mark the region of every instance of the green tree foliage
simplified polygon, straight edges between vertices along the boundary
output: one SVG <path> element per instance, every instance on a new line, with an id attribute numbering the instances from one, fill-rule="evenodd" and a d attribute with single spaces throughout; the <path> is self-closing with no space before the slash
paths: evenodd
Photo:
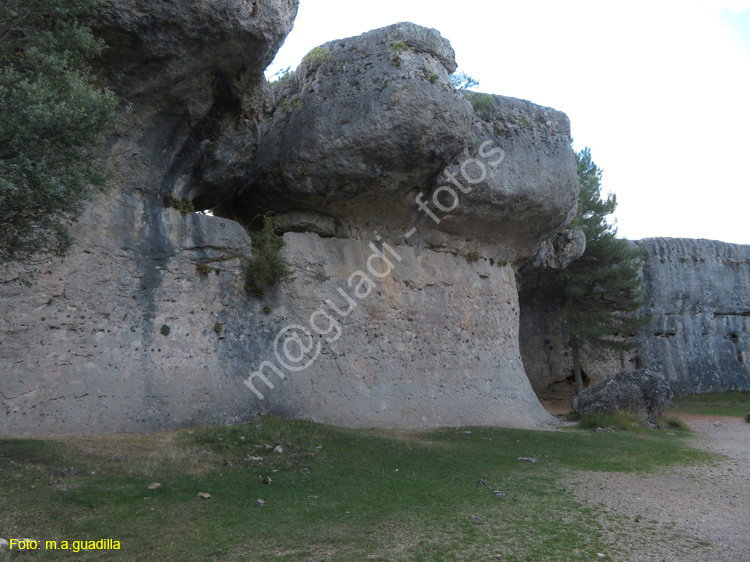
<path id="1" fill-rule="evenodd" d="M 118 124 L 117 97 L 110 91 L 96 87 L 88 61 L 105 47 L 82 21 L 102 0 L 3 0 L 0 4 L 0 156 L 0 262 L 21 260 L 37 253 L 63 254 L 69 243 L 68 226 L 82 211 L 83 201 L 92 198 L 104 188 L 108 176 L 105 168 L 96 162 L 91 148 Z"/>
<path id="2" fill-rule="evenodd" d="M 251 232 L 253 255 L 249 261 L 245 273 L 245 290 L 258 299 L 262 299 L 267 289 L 273 287 L 282 280 L 292 280 L 293 272 L 289 265 L 279 253 L 285 245 L 283 238 L 277 234 L 277 224 L 272 215 L 268 213 L 262 217 L 263 225 L 260 232 Z"/>
<path id="3" fill-rule="evenodd" d="M 604 200 L 601 193 L 602 172 L 592 160 L 590 150 L 586 147 L 576 156 L 581 185 L 578 213 L 573 224 L 586 234 L 587 246 L 584 255 L 561 273 L 563 283 L 564 303 L 561 313 L 566 322 L 571 344 L 577 390 L 582 390 L 583 386 L 580 357 L 581 346 L 585 344 L 587 348 L 595 352 L 608 349 L 618 351 L 635 349 L 640 345 L 633 337 L 639 328 L 649 320 L 638 313 L 643 305 L 641 286 L 640 269 L 643 257 L 642 251 L 626 240 L 616 237 L 616 229 L 606 220 L 615 210 L 617 205 L 616 196 L 610 193 Z"/>

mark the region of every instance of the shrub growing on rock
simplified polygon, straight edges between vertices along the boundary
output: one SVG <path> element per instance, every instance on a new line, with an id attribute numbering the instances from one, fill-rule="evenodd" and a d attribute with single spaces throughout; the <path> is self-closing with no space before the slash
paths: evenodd
<path id="1" fill-rule="evenodd" d="M 260 232 L 251 233 L 253 254 L 246 268 L 245 275 L 245 289 L 253 296 L 259 299 L 263 298 L 267 289 L 274 286 L 283 280 L 293 278 L 293 271 L 279 253 L 284 246 L 284 239 L 277 234 L 277 223 L 271 214 L 265 214 L 263 218 L 263 226 Z"/>
<path id="2" fill-rule="evenodd" d="M 319 46 L 312 49 L 304 58 L 305 61 L 309 63 L 324 63 L 332 60 L 332 55 L 325 47 Z"/>
<path id="3" fill-rule="evenodd" d="M 471 101 L 472 106 L 476 112 L 484 112 L 489 113 L 494 110 L 494 101 L 491 95 L 487 94 L 481 93 L 472 98 Z"/>

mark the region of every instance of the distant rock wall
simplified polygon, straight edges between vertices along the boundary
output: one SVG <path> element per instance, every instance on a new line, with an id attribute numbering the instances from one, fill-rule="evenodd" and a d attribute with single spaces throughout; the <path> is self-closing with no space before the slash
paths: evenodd
<path id="1" fill-rule="evenodd" d="M 678 395 L 726 390 L 750 390 L 750 246 L 706 240 L 655 238 L 635 242 L 646 248 L 647 255 L 643 270 L 643 287 L 647 313 L 652 315 L 652 321 L 637 335 L 643 343 L 638 351 L 623 353 L 611 353 L 601 358 L 583 350 L 583 370 L 591 384 L 613 377 L 618 371 L 647 368 L 660 372 L 669 380 Z M 532 269 L 524 275 L 520 295 L 520 346 L 525 368 L 533 387 L 538 390 L 570 377 L 573 371 L 565 325 L 553 316 L 560 306 L 560 288 L 541 271 Z"/>
<path id="2" fill-rule="evenodd" d="M 654 238 L 639 241 L 648 250 L 644 270 L 644 284 L 648 312 L 653 315 L 652 323 L 644 329 L 644 344 L 639 353 L 647 367 L 665 374 L 677 394 L 697 393 L 724 390 L 750 390 L 750 245 L 739 245 L 707 240 Z"/>
<path id="3" fill-rule="evenodd" d="M 566 115 L 522 100 L 491 96 L 491 107 L 478 112 L 447 80 L 455 65 L 452 48 L 436 31 L 404 23 L 328 44 L 272 90 L 261 75 L 292 24 L 297 2 L 114 0 L 96 27 L 111 45 L 100 65 L 100 73 L 133 107 L 120 133 L 107 141 L 106 152 L 117 173 L 116 186 L 90 206 L 73 229 L 74 244 L 65 259 L 44 259 L 26 267 L 4 265 L 0 271 L 0 405 L 0 434 L 35 435 L 153 431 L 198 423 L 233 423 L 267 412 L 348 426 L 406 427 L 473 424 L 536 427 L 553 422 L 538 402 L 525 375 L 518 346 L 518 306 L 515 271 L 543 241 L 565 227 L 575 212 L 578 186 Z M 252 254 L 251 239 L 240 224 L 267 210 L 282 214 L 286 256 L 296 275 L 259 302 L 243 290 L 243 264 Z M 198 209 L 215 208 L 217 216 L 180 213 L 163 205 L 164 195 L 191 199 Z"/>

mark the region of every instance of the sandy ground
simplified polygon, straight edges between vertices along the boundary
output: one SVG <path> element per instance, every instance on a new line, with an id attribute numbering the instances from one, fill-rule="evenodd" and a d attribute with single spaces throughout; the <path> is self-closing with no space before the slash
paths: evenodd
<path id="1" fill-rule="evenodd" d="M 750 562 L 750 425 L 739 418 L 729 418 L 681 415 L 694 432 L 692 446 L 721 455 L 715 463 L 708 465 L 666 468 L 655 474 L 577 473 L 571 477 L 568 486 L 582 504 L 595 509 L 605 530 L 604 539 L 609 545 L 605 560 L 628 562 Z M 569 411 L 570 398 L 560 393 L 569 390 L 562 388 L 550 396 L 542 397 L 542 402 L 554 416 Z"/>

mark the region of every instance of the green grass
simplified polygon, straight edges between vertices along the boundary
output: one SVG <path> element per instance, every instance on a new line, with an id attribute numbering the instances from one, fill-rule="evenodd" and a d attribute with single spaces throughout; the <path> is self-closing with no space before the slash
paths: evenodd
<path id="1" fill-rule="evenodd" d="M 672 402 L 669 411 L 675 413 L 720 416 L 739 416 L 744 417 L 750 410 L 750 392 L 728 391 L 730 392 L 719 392 L 675 397 Z"/>
<path id="2" fill-rule="evenodd" d="M 214 561 L 445 561 L 530 560 L 595 560 L 597 552 L 610 551 L 595 512 L 580 505 L 564 485 L 570 471 L 653 471 L 669 464 L 708 461 L 709 455 L 687 448 L 682 437 L 659 432 L 528 431 L 490 428 L 453 428 L 413 434 L 340 429 L 312 423 L 264 417 L 255 424 L 226 428 L 201 428 L 155 435 L 57 441 L 0 440 L 0 536 L 63 541 L 109 538 L 121 541 L 121 551 L 48 552 L 23 554 L 25 560 Z M 161 482 L 160 490 L 146 490 L 151 482 Z M 517 461 L 518 457 L 536 457 L 537 463 Z M 198 492 L 208 492 L 212 499 L 197 499 Z M 254 505 L 259 497 L 267 501 L 264 507 Z M 261 483 L 267 475 L 273 480 L 269 486 Z M 476 483 L 483 478 L 490 487 Z M 280 444 L 284 452 L 272 452 Z"/>
<path id="3" fill-rule="evenodd" d="M 650 425 L 646 419 L 634 413 L 623 411 L 615 413 L 589 413 L 580 415 L 573 412 L 567 417 L 571 421 L 577 421 L 579 429 L 603 429 L 608 428 L 614 430 L 641 431 L 651 429 Z M 688 432 L 689 428 L 683 420 L 676 415 L 666 414 L 655 420 L 660 428 L 682 430 Z"/>

